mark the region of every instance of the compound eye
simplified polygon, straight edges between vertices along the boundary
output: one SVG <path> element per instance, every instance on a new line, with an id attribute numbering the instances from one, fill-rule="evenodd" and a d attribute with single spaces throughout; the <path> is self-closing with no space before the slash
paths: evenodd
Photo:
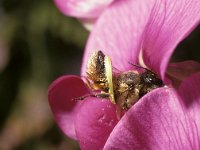
<path id="1" fill-rule="evenodd" d="M 152 77 L 147 77 L 147 79 L 146 79 L 148 83 L 154 84 L 153 83 L 154 81 Z"/>
<path id="2" fill-rule="evenodd" d="M 145 81 L 150 84 L 156 84 L 157 83 L 157 79 L 154 75 L 150 74 L 147 74 L 145 78 Z"/>
<path id="3" fill-rule="evenodd" d="M 163 84 L 162 80 L 154 76 L 150 77 L 149 78 L 149 83 L 150 83 L 157 86 L 163 86 Z"/>

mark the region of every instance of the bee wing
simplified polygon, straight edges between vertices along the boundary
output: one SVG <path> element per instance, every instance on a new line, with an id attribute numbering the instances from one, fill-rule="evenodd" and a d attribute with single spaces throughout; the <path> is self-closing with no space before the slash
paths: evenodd
<path id="1" fill-rule="evenodd" d="M 105 61 L 104 59 L 105 63 L 105 74 L 108 81 L 109 89 L 109 93 L 110 97 L 109 95 L 110 101 L 114 104 L 116 104 L 114 97 L 113 87 L 113 83 L 112 76 L 113 78 L 112 71 L 112 66 L 111 59 L 107 56 L 105 56 Z"/>

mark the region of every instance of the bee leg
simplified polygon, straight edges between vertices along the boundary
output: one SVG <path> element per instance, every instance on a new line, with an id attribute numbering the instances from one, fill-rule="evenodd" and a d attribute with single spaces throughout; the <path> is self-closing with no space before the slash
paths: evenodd
<path id="1" fill-rule="evenodd" d="M 73 97 L 72 101 L 76 101 L 83 100 L 86 98 L 92 96 L 90 95 L 85 95 L 80 97 L 74 98 Z"/>
<path id="2" fill-rule="evenodd" d="M 84 100 L 85 98 L 90 97 L 103 98 L 109 98 L 109 95 L 111 94 L 107 93 L 100 93 L 96 94 L 90 94 L 79 97 L 71 99 L 74 101 Z"/>
<path id="3" fill-rule="evenodd" d="M 97 94 L 90 95 L 93 97 L 102 98 L 109 98 L 110 94 L 108 93 L 99 93 Z"/>

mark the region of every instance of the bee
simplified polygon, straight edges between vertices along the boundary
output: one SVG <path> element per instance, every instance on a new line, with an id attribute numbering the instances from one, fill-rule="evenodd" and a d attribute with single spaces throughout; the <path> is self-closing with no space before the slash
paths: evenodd
<path id="1" fill-rule="evenodd" d="M 161 79 L 159 79 L 155 73 L 150 70 L 146 68 L 140 67 L 142 66 L 132 65 L 144 70 L 145 71 L 141 73 L 137 71 L 133 70 L 132 70 L 115 75 L 115 85 L 114 96 L 116 97 L 116 101 L 117 103 L 122 109 L 127 110 L 133 105 L 143 96 L 154 89 L 164 86 L 164 85 Z"/>
<path id="2" fill-rule="evenodd" d="M 91 89 L 93 94 L 86 95 L 78 98 L 75 98 L 75 100 L 82 100 L 89 96 L 92 97 L 105 98 L 109 98 L 111 102 L 115 104 L 114 93 L 113 89 L 112 68 L 111 59 L 107 56 L 104 55 L 102 51 L 96 51 L 98 52 L 94 52 L 89 59 L 87 65 L 87 69 L 86 73 L 87 75 L 85 79 L 86 79 L 86 83 L 89 88 Z"/>
<path id="3" fill-rule="evenodd" d="M 155 73 L 148 69 L 137 65 L 131 64 L 133 66 L 143 70 L 143 71 L 132 70 L 124 72 L 113 72 L 113 69 L 111 60 L 109 56 L 104 55 L 102 51 L 97 51 L 92 54 L 88 61 L 86 75 L 87 73 L 86 82 L 86 83 L 91 90 L 92 90 L 92 94 L 84 96 L 75 99 L 81 100 L 89 96 L 101 98 L 106 98 L 110 100 L 113 104 L 117 104 L 121 109 L 126 110 L 127 110 L 133 105 L 143 96 L 154 89 L 164 86 L 163 82 L 162 81 Z"/>
<path id="4" fill-rule="evenodd" d="M 115 102 L 113 90 L 112 70 L 112 68 L 111 59 L 107 56 L 104 55 L 102 51 L 96 51 L 98 52 L 94 52 L 90 58 L 87 65 L 87 73 L 86 71 L 87 77 L 87 84 L 90 89 L 98 91 L 99 90 L 102 92 L 99 94 L 93 95 L 96 97 L 100 97 L 105 98 L 109 97 L 110 101 L 115 104 Z"/>

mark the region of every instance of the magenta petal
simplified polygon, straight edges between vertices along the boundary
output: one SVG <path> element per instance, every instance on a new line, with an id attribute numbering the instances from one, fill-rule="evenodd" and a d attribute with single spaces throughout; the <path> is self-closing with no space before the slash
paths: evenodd
<path id="1" fill-rule="evenodd" d="M 82 96 L 87 93 L 89 93 L 83 81 L 77 76 L 67 75 L 69 76 L 63 76 L 54 81 L 49 88 L 48 95 L 50 106 L 52 110 L 55 119 L 57 123 L 63 132 L 68 136 L 76 140 L 76 136 L 74 126 L 74 120 L 75 118 L 81 102 L 73 101 L 72 98 L 76 98 Z"/>
<path id="2" fill-rule="evenodd" d="M 102 12 L 113 0 L 103 0 L 99 1 L 93 0 L 59 0 L 54 0 L 57 6 L 60 10 L 61 11 L 66 15 L 67 15 L 80 18 L 95 18 L 99 16 Z"/>
<path id="3" fill-rule="evenodd" d="M 148 24 L 146 27 L 146 32 L 144 36 L 143 47 L 142 46 L 143 52 L 143 59 L 145 63 L 151 68 L 161 75 L 162 79 L 164 78 L 165 72 L 167 66 L 171 56 L 176 47 L 186 36 L 192 32 L 195 27 L 199 25 L 200 21 L 200 1 L 198 0 L 159 0 L 155 2 L 154 7 L 151 11 L 151 15 L 150 15 Z"/>
<path id="4" fill-rule="evenodd" d="M 102 50 L 105 54 L 110 56 L 113 61 L 113 66 L 119 70 L 123 71 L 131 69 L 129 62 L 133 63 L 137 63 L 139 53 L 142 48 L 143 52 L 143 60 L 147 66 L 153 70 L 158 73 L 164 78 L 166 68 L 169 60 L 174 50 L 178 43 L 182 40 L 199 24 L 200 18 L 200 0 L 147 0 L 126 0 L 124 1 L 116 1 L 107 9 L 106 9 L 97 22 L 94 29 L 89 38 L 84 56 L 82 70 L 82 74 L 85 74 L 86 65 L 88 59 L 95 50 Z"/>
<path id="5" fill-rule="evenodd" d="M 116 117 L 115 107 L 110 101 L 106 100 L 97 99 L 93 98 L 94 99 L 90 98 L 89 99 L 84 101 L 83 105 L 80 109 L 77 115 L 76 124 L 77 137 L 81 147 L 81 149 L 86 150 L 102 149 L 110 133 L 118 121 Z"/>
<path id="6" fill-rule="evenodd" d="M 114 67 L 121 71 L 129 70 L 132 66 L 131 67 L 130 63 L 137 63 L 139 52 L 141 48 L 142 38 L 151 10 L 153 6 L 152 0 L 147 1 L 141 0 L 123 0 L 119 1 L 116 1 L 107 9 L 105 11 L 101 16 L 97 22 L 93 31 L 90 35 L 89 40 L 87 44 L 83 61 L 82 70 L 82 74 L 85 74 L 86 65 L 89 58 L 94 51 L 98 50 L 102 50 L 105 54 L 110 56 L 112 60 Z"/>
<path id="7" fill-rule="evenodd" d="M 107 149 L 120 149 L 124 150 L 129 149 L 147 149 L 151 150 L 170 149 L 199 149 L 200 145 L 200 121 L 198 117 L 197 117 L 200 113 L 200 108 L 198 104 L 199 109 L 195 109 L 193 114 L 196 116 L 190 116 L 190 111 L 186 108 L 178 97 L 176 93 L 173 89 L 167 88 L 161 88 L 153 91 L 145 96 L 129 110 L 115 127 L 110 135 L 104 148 Z M 200 102 L 200 98 L 197 99 L 197 101 Z"/>
<path id="8" fill-rule="evenodd" d="M 198 73 L 196 72 L 200 72 L 200 63 L 193 61 L 183 61 L 185 62 L 173 63 L 169 64 L 168 68 L 167 69 L 167 74 L 173 82 L 173 86 L 178 87 L 183 80 L 184 80 L 193 74 Z"/>

